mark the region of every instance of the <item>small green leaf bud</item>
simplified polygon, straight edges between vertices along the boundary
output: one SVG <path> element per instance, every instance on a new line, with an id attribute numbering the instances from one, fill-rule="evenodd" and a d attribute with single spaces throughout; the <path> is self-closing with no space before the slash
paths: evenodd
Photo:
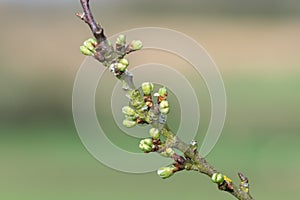
<path id="1" fill-rule="evenodd" d="M 116 44 L 119 45 L 125 45 L 126 41 L 126 36 L 124 35 L 119 35 L 116 41 Z"/>
<path id="2" fill-rule="evenodd" d="M 138 50 L 140 50 L 142 47 L 142 42 L 139 40 L 133 40 L 130 44 L 130 48 L 135 51 Z"/>
<path id="3" fill-rule="evenodd" d="M 142 82 L 142 90 L 144 94 L 148 96 L 149 95 L 153 92 L 154 86 L 152 83 L 148 82 L 144 82 L 143 84 Z"/>
<path id="4" fill-rule="evenodd" d="M 159 129 L 155 128 L 151 128 L 149 132 L 149 133 L 152 138 L 157 140 L 157 138 L 158 140 L 160 136 Z"/>
<path id="5" fill-rule="evenodd" d="M 116 65 L 118 70 L 122 72 L 126 70 L 127 66 L 121 63 L 117 63 L 117 65 Z"/>
<path id="6" fill-rule="evenodd" d="M 174 174 L 173 169 L 174 171 L 174 167 L 161 167 L 163 168 L 159 168 L 157 171 L 157 173 L 161 178 L 165 179 L 168 178 Z"/>
<path id="7" fill-rule="evenodd" d="M 120 59 L 119 62 L 120 63 L 126 66 L 130 65 L 129 64 L 129 61 L 127 59 L 123 58 L 124 59 Z"/>
<path id="8" fill-rule="evenodd" d="M 136 114 L 135 110 L 128 106 L 124 106 L 122 109 L 123 114 L 130 116 L 135 116 Z"/>
<path id="9" fill-rule="evenodd" d="M 94 55 L 93 52 L 92 52 L 85 46 L 80 46 L 80 50 L 82 54 L 89 56 L 93 56 Z"/>
<path id="10" fill-rule="evenodd" d="M 165 96 L 167 95 L 167 89 L 164 87 L 163 87 L 159 89 L 158 93 L 159 95 L 164 97 Z"/>
<path id="11" fill-rule="evenodd" d="M 138 123 L 135 121 L 133 121 L 126 119 L 124 120 L 123 121 L 123 125 L 128 128 L 130 128 L 136 125 Z"/>

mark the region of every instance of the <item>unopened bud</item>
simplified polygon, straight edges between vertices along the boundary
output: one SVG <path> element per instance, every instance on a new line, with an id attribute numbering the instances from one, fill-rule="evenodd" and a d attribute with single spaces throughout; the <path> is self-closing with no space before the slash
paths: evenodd
<path id="1" fill-rule="evenodd" d="M 93 56 L 95 54 L 93 52 L 89 50 L 86 46 L 80 46 L 80 50 L 82 54 L 89 56 Z"/>
<path id="2" fill-rule="evenodd" d="M 151 145 L 152 147 L 153 142 L 152 144 L 152 139 L 149 138 L 141 140 L 141 143 L 148 144 L 146 145 Z"/>
<path id="3" fill-rule="evenodd" d="M 87 41 L 83 41 L 85 42 L 83 43 L 85 47 L 89 49 L 90 51 L 94 52 L 95 50 L 95 48 L 93 44 L 88 40 L 85 40 Z"/>
<path id="4" fill-rule="evenodd" d="M 160 107 L 161 108 L 165 108 L 169 107 L 169 104 L 167 100 L 163 100 L 162 102 L 161 100 Z"/>
<path id="5" fill-rule="evenodd" d="M 126 41 L 126 36 L 124 35 L 119 35 L 116 41 L 116 44 L 119 45 L 125 45 Z"/>
<path id="6" fill-rule="evenodd" d="M 97 40 L 94 38 L 90 38 L 86 41 L 88 41 L 95 46 L 97 45 Z"/>
<path id="7" fill-rule="evenodd" d="M 174 174 L 173 169 L 174 171 L 174 167 L 161 167 L 163 168 L 159 168 L 157 171 L 157 173 L 161 178 L 165 179 L 168 178 Z"/>
<path id="8" fill-rule="evenodd" d="M 129 97 L 130 99 L 134 99 L 140 96 L 140 94 L 139 90 L 133 90 L 129 92 Z"/>
<path id="9" fill-rule="evenodd" d="M 136 125 L 138 123 L 135 121 L 133 121 L 126 119 L 124 120 L 123 121 L 123 125 L 128 128 L 130 128 Z"/>
<path id="10" fill-rule="evenodd" d="M 136 114 L 135 110 L 128 106 L 124 106 L 122 109 L 123 114 L 130 116 L 135 116 Z"/>
<path id="11" fill-rule="evenodd" d="M 224 176 L 222 174 L 218 173 L 214 173 L 211 178 L 211 180 L 215 183 L 220 184 L 224 182 Z"/>
<path id="12" fill-rule="evenodd" d="M 130 46 L 131 50 L 136 51 L 136 50 L 140 50 L 142 47 L 142 42 L 139 40 L 133 40 L 130 44 Z"/>
<path id="13" fill-rule="evenodd" d="M 126 66 L 130 65 L 129 64 L 129 61 L 127 59 L 123 58 L 124 59 L 120 59 L 119 62 L 120 63 Z"/>
<path id="14" fill-rule="evenodd" d="M 152 147 L 153 143 L 152 144 L 152 139 L 146 138 L 148 139 L 144 139 L 140 141 L 139 148 L 143 151 L 147 153 L 152 151 Z"/>
<path id="15" fill-rule="evenodd" d="M 149 132 L 149 133 L 152 138 L 157 140 L 157 138 L 158 140 L 160 136 L 159 129 L 155 128 L 151 128 Z"/>
<path id="16" fill-rule="evenodd" d="M 163 97 L 166 96 L 167 96 L 167 89 L 164 87 L 163 87 L 159 89 L 158 94 Z"/>
<path id="17" fill-rule="evenodd" d="M 168 114 L 170 110 L 168 101 L 167 100 L 163 100 L 162 102 L 161 100 L 160 107 L 160 112 L 163 114 Z"/>
<path id="18" fill-rule="evenodd" d="M 154 86 L 152 83 L 148 82 L 144 82 L 143 84 L 142 82 L 142 90 L 144 94 L 148 96 L 149 95 L 153 92 Z"/>
<path id="19" fill-rule="evenodd" d="M 126 70 L 127 66 L 121 63 L 117 63 L 116 65 L 118 70 L 122 72 Z"/>

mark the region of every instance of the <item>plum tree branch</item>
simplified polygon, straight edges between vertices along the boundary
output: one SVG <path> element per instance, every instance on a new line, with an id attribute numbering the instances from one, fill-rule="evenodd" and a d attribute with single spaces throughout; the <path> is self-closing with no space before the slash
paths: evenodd
<path id="1" fill-rule="evenodd" d="M 101 25 L 96 23 L 92 14 L 89 4 L 89 0 L 80 0 L 83 9 L 83 13 L 76 13 L 76 15 L 86 23 L 88 24 L 94 36 L 97 40 L 98 43 L 100 43 L 105 40 L 106 40 L 106 37 L 104 33 L 104 30 Z"/>
<path id="2" fill-rule="evenodd" d="M 119 79 L 123 81 L 123 89 L 128 91 L 128 97 L 130 100 L 130 105 L 123 108 L 123 112 L 126 118 L 123 122 L 126 127 L 131 127 L 137 124 L 151 124 L 153 127 L 150 131 L 151 138 L 142 140 L 139 147 L 146 153 L 155 152 L 161 155 L 172 158 L 175 162 L 169 167 L 165 167 L 157 171 L 162 178 L 167 178 L 173 174 L 183 170 L 191 170 L 200 172 L 210 177 L 220 190 L 228 192 L 238 199 L 243 200 L 251 200 L 253 199 L 249 192 L 249 180 L 241 173 L 237 173 L 240 180 L 239 185 L 233 183 L 231 179 L 220 173 L 201 156 L 197 149 L 197 141 L 192 141 L 189 145 L 178 138 L 168 127 L 166 123 L 166 115 L 169 111 L 169 106 L 166 100 L 167 96 L 166 88 L 161 88 L 152 98 L 151 94 L 153 91 L 153 84 L 148 82 L 142 85 L 144 96 L 142 96 L 139 90 L 135 88 L 133 81 L 133 75 L 126 69 L 129 63 L 123 56 L 142 48 L 142 43 L 139 41 L 133 41 L 126 47 L 126 39 L 124 35 L 120 35 L 116 42 L 116 48 L 112 47 L 111 42 L 106 38 L 103 27 L 95 21 L 89 6 L 89 0 L 80 0 L 84 12 L 75 14 L 82 20 L 88 24 L 96 40 L 91 39 L 87 40 L 81 48 L 81 52 L 86 55 L 92 56 L 109 68 L 112 73 Z M 183 155 L 178 155 L 173 149 L 179 150 Z M 157 101 L 152 100 L 154 96 L 157 97 Z M 160 134 L 165 140 L 161 141 Z"/>

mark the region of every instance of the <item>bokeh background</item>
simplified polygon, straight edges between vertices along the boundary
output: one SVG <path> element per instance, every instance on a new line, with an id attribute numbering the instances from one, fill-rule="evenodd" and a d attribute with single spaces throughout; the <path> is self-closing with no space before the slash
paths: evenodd
<path id="1" fill-rule="evenodd" d="M 155 172 L 146 174 L 126 174 L 111 169 L 100 163 L 90 155 L 81 143 L 74 126 L 72 115 L 72 88 L 76 73 L 84 59 L 78 50 L 81 43 L 91 35 L 87 26 L 75 17 L 74 13 L 81 10 L 79 1 L 37 0 L 0 0 L 0 97 L 0 199 L 17 200 L 21 199 L 40 200 L 60 199 L 64 200 L 99 199 L 173 199 L 234 199 L 230 195 L 218 191 L 206 176 L 192 172 L 182 172 L 167 180 L 160 180 Z M 250 179 L 252 195 L 258 199 L 299 199 L 299 187 L 300 105 L 300 56 L 300 2 L 295 0 L 256 0 L 248 1 L 228 0 L 223 2 L 212 0 L 191 1 L 168 0 L 162 1 L 130 0 L 126 1 L 108 0 L 90 1 L 96 18 L 100 19 L 108 36 L 132 28 L 147 26 L 157 26 L 178 30 L 192 37 L 205 47 L 217 64 L 224 79 L 228 102 L 226 123 L 221 138 L 207 159 L 220 170 L 237 181 L 237 171 L 243 171 Z M 163 53 L 150 54 L 143 51 L 130 56 L 134 65 L 148 61 L 167 62 L 171 65 L 178 65 L 177 59 L 171 59 Z M 201 141 L 209 119 L 209 99 L 205 88 L 197 87 L 199 95 L 203 90 L 202 116 L 201 129 L 197 137 Z M 137 139 L 119 135 L 123 133 L 112 133 L 111 139 L 123 147 L 137 152 Z M 176 129 L 176 116 L 170 121 Z M 101 105 L 101 98 L 96 102 Z"/>

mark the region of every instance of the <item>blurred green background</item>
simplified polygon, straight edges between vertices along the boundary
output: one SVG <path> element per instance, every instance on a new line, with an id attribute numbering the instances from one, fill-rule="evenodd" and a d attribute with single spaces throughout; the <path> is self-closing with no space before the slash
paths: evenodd
<path id="1" fill-rule="evenodd" d="M 75 17 L 74 13 L 82 10 L 78 1 L 42 1 L 0 0 L 0 35 L 0 92 L 0 199 L 44 200 L 51 199 L 73 200 L 86 199 L 152 199 L 156 197 L 168 199 L 196 198 L 203 199 L 234 199 L 230 195 L 218 191 L 206 176 L 192 172 L 181 172 L 167 180 L 160 180 L 155 172 L 146 174 L 126 174 L 111 169 L 98 162 L 89 154 L 81 143 L 74 126 L 72 115 L 72 88 L 76 73 L 84 59 L 78 50 L 81 43 L 91 35 L 87 26 Z M 125 1 L 105 1 L 90 1 L 96 18 L 100 19 L 108 36 L 132 28 L 147 26 L 156 26 L 174 29 L 189 35 L 203 45 L 217 64 L 224 79 L 228 102 L 226 123 L 220 139 L 214 149 L 207 158 L 215 167 L 237 181 L 237 171 L 243 171 L 250 179 L 252 195 L 258 199 L 299 199 L 299 177 L 300 105 L 300 62 L 299 58 L 300 48 L 300 2 L 295 0 L 281 1 L 277 0 L 249 1 L 230 0 L 222 2 L 211 0 L 191 1 L 168 0 L 139 1 L 135 0 Z M 130 56 L 133 64 L 143 63 L 149 60 L 168 62 L 168 56 L 159 53 L 140 59 L 143 53 L 148 53 L 143 51 Z M 207 95 L 203 94 L 203 114 L 204 118 L 198 138 L 201 142 L 209 117 L 209 105 Z M 137 139 L 114 136 L 115 143 L 137 152 Z M 179 61 L 170 64 L 178 65 Z M 197 91 L 202 92 L 200 85 Z"/>

